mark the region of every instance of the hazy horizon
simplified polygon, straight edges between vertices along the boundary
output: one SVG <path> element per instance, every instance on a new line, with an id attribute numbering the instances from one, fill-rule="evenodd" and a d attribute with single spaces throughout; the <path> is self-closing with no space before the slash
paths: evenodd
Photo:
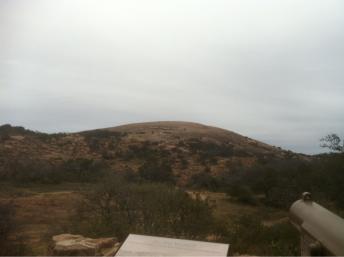
<path id="1" fill-rule="evenodd" d="M 344 2 L 340 0 L 295 0 L 285 1 L 267 0 L 169 1 L 147 0 L 110 1 L 72 0 L 0 0 L 0 124 L 8 123 L 44 132 L 71 132 L 147 121 L 168 120 L 189 121 L 224 128 L 266 143 L 294 151 L 311 154 L 326 151 L 320 148 L 320 138 L 330 133 L 344 134 Z"/>

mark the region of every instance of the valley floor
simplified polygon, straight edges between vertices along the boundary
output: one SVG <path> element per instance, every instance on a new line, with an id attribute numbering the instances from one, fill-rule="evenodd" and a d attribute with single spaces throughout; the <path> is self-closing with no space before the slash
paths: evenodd
<path id="1" fill-rule="evenodd" d="M 68 233 L 69 218 L 72 214 L 76 204 L 82 198 L 80 192 L 90 189 L 90 185 L 74 183 L 54 185 L 29 185 L 23 186 L 4 183 L 0 185 L 0 201 L 5 201 L 12 200 L 16 208 L 15 221 L 16 225 L 15 236 L 24 242 L 29 248 L 32 255 L 47 255 L 52 235 L 62 233 Z M 215 217 L 224 222 L 234 219 L 239 218 L 244 215 L 252 215 L 261 221 L 264 226 L 272 226 L 276 224 L 288 222 L 287 216 L 287 212 L 262 206 L 243 205 L 232 200 L 224 193 L 219 193 L 203 191 L 201 193 L 205 197 L 212 209 Z"/>

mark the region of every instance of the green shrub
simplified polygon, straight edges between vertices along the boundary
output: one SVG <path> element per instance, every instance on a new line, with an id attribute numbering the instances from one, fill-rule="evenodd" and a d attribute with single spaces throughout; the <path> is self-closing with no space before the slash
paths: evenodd
<path id="1" fill-rule="evenodd" d="M 15 160 L 7 160 L 0 172 L 0 178 L 3 180 L 19 183 L 38 183 L 49 184 L 67 182 L 95 182 L 103 177 L 108 172 L 109 168 L 107 164 L 103 161 L 99 160 L 85 159 L 81 158 L 77 159 L 73 159 L 58 163 L 51 163 L 47 160 L 33 159 L 22 157 Z"/>
<path id="2" fill-rule="evenodd" d="M 216 178 L 212 175 L 206 172 L 203 172 L 195 174 L 190 178 L 189 186 L 198 189 L 207 189 L 213 191 L 217 191 L 219 188 L 219 182 L 217 178 Z"/>
<path id="3" fill-rule="evenodd" d="M 231 196 L 235 198 L 237 201 L 245 204 L 256 205 L 257 203 L 257 201 L 254 196 L 251 190 L 248 186 L 234 185 L 230 185 L 232 186 L 229 186 L 226 193 Z"/>
<path id="4" fill-rule="evenodd" d="M 79 233 L 91 236 L 116 236 L 122 240 L 130 233 L 136 233 L 163 236 L 172 236 L 190 238 L 204 238 L 211 232 L 213 219 L 209 208 L 204 202 L 193 200 L 184 192 L 173 187 L 164 184 L 140 183 L 129 183 L 121 177 L 115 176 L 107 177 L 103 182 L 102 182 L 93 190 L 85 195 L 85 199 L 77 209 L 75 221 L 73 227 L 75 233 Z"/>
<path id="5" fill-rule="evenodd" d="M 116 149 L 117 144 L 118 144 L 123 136 L 123 133 L 114 131 L 104 130 L 98 129 L 100 130 L 95 130 L 83 132 L 81 134 L 84 138 L 89 147 L 92 151 L 104 153 L 104 149 L 108 149 L 112 150 Z"/>
<path id="6" fill-rule="evenodd" d="M 173 174 L 171 166 L 167 160 L 152 159 L 148 161 L 147 161 L 140 167 L 138 172 L 141 178 L 148 181 L 159 182 L 174 183 L 175 180 Z"/>
<path id="7" fill-rule="evenodd" d="M 228 222 L 225 226 L 223 233 L 223 241 L 231 244 L 231 253 L 234 255 L 246 255 L 244 254 L 260 256 L 273 256 L 277 255 L 281 256 L 295 256 L 299 255 L 299 235 L 297 230 L 288 223 L 277 224 L 270 227 L 263 226 L 260 219 L 253 215 L 244 215 Z"/>

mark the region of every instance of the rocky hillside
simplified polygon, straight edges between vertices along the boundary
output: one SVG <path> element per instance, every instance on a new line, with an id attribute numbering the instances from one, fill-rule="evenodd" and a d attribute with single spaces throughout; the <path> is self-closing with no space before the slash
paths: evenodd
<path id="1" fill-rule="evenodd" d="M 132 124 L 109 128 L 73 133 L 48 134 L 30 131 L 20 127 L 13 127 L 9 125 L 0 126 L 0 175 L 7 178 L 13 176 L 17 176 L 16 170 L 25 169 L 31 173 L 37 170 L 42 173 L 46 170 L 50 170 L 59 167 L 65 170 L 78 170 L 87 169 L 91 173 L 93 168 L 104 165 L 117 172 L 129 171 L 134 174 L 144 167 L 151 170 L 153 166 L 163 169 L 170 169 L 174 179 L 181 185 L 187 184 L 189 180 L 193 175 L 204 172 L 216 176 L 225 171 L 229 172 L 239 166 L 250 166 L 258 162 L 265 162 L 270 160 L 301 159 L 306 157 L 245 137 L 233 132 L 222 129 L 189 122 L 153 122 Z"/>

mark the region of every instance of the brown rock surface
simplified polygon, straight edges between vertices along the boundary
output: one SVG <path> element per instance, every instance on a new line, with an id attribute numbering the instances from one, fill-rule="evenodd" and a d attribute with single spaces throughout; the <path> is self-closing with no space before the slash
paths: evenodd
<path id="1" fill-rule="evenodd" d="M 115 253 L 119 246 L 115 238 L 101 238 L 95 239 L 84 237 L 80 235 L 66 234 L 61 234 L 59 235 L 53 236 L 54 245 L 53 250 L 53 255 L 58 256 L 94 256 L 98 255 L 99 256 L 106 255 L 109 253 Z"/>

